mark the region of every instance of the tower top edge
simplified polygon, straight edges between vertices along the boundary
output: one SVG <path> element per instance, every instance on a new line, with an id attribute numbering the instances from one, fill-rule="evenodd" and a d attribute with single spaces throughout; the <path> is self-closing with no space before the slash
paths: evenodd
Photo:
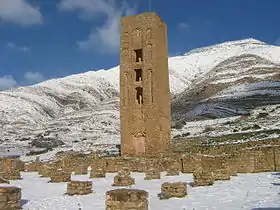
<path id="1" fill-rule="evenodd" d="M 135 20 L 139 19 L 138 20 L 146 18 L 153 18 L 157 19 L 162 22 L 164 23 L 164 22 L 159 15 L 155 12 L 143 12 L 145 13 L 135 14 L 137 15 L 126 16 L 122 17 L 121 20 L 123 22 Z"/>

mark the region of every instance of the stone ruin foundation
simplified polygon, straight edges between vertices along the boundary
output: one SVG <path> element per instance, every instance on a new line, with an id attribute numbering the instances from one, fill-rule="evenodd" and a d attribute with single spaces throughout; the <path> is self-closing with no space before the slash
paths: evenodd
<path id="1" fill-rule="evenodd" d="M 71 181 L 67 183 L 67 195 L 85 195 L 89 194 L 93 192 L 92 189 L 92 181 Z"/>
<path id="2" fill-rule="evenodd" d="M 11 170 L 6 170 L 2 172 L 0 172 L 0 177 L 1 177 L 8 180 L 19 180 L 21 179 L 21 175 L 19 170 L 13 169 L 9 169 Z"/>
<path id="3" fill-rule="evenodd" d="M 10 184 L 9 180 L 5 179 L 1 177 L 0 178 L 0 184 Z"/>
<path id="4" fill-rule="evenodd" d="M 145 180 L 160 179 L 161 177 L 160 171 L 153 168 L 149 169 L 149 170 L 145 172 L 145 178 L 144 178 Z"/>
<path id="5" fill-rule="evenodd" d="M 214 173 L 215 181 L 218 180 L 230 180 L 231 176 L 231 174 L 229 170 L 227 169 L 216 169 Z"/>
<path id="6" fill-rule="evenodd" d="M 187 183 L 183 182 L 178 182 L 170 183 L 166 182 L 161 185 L 161 194 L 159 194 L 160 199 L 168 199 L 172 197 L 180 197 L 178 198 L 185 197 L 187 194 Z"/>
<path id="7" fill-rule="evenodd" d="M 21 203 L 20 205 L 21 195 L 21 189 L 16 187 L 8 186 L 2 187 L 4 186 L 0 186 L 0 209 L 3 210 L 12 210 L 21 209 Z"/>
<path id="8" fill-rule="evenodd" d="M 148 210 L 148 199 L 149 195 L 147 191 L 142 190 L 132 189 L 118 189 L 114 190 L 108 191 L 106 193 L 107 200 L 106 198 L 106 210 Z"/>
<path id="9" fill-rule="evenodd" d="M 71 174 L 66 172 L 64 172 L 60 170 L 56 171 L 50 175 L 51 180 L 49 181 L 53 183 L 64 182 L 69 182 L 71 179 Z"/>
<path id="10" fill-rule="evenodd" d="M 180 171 L 177 169 L 171 168 L 167 170 L 166 176 L 176 176 L 180 174 Z"/>
<path id="11" fill-rule="evenodd" d="M 91 170 L 90 174 L 90 178 L 105 178 L 106 176 L 106 172 L 101 168 L 97 168 L 99 169 Z"/>
<path id="12" fill-rule="evenodd" d="M 202 168 L 200 168 L 193 173 L 194 182 L 193 187 L 202 186 L 209 186 L 214 184 L 215 178 L 214 173 L 212 171 L 208 171 L 208 170 L 203 171 Z"/>
<path id="13" fill-rule="evenodd" d="M 77 175 L 87 175 L 88 173 L 88 167 L 85 165 L 81 165 L 83 166 L 80 166 L 74 169 L 74 174 Z"/>
<path id="14" fill-rule="evenodd" d="M 124 170 L 119 171 L 117 175 L 114 178 L 114 182 L 112 186 L 129 186 L 135 184 L 135 179 L 130 176 L 130 172 L 126 169 L 122 169 Z"/>
<path id="15" fill-rule="evenodd" d="M 40 167 L 39 171 L 38 169 L 38 174 L 39 174 L 41 178 L 48 177 L 52 177 L 50 176 L 58 170 L 55 168 L 44 166 L 42 167 Z"/>

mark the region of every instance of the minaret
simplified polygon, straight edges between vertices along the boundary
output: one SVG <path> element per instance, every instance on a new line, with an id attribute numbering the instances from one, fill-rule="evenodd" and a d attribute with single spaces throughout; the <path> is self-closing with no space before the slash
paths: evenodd
<path id="1" fill-rule="evenodd" d="M 120 98 L 121 152 L 122 155 L 135 155 L 148 154 L 162 152 L 169 148 L 170 141 L 171 121 L 170 92 L 169 83 L 168 60 L 167 26 L 156 13 L 151 12 L 141 14 L 122 18 L 121 23 L 121 38 L 120 61 Z"/>

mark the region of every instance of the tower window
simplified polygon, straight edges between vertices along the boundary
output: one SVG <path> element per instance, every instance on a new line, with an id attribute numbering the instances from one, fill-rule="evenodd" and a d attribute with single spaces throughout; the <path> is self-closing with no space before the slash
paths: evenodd
<path id="1" fill-rule="evenodd" d="M 136 90 L 136 100 L 138 104 L 143 104 L 143 88 L 141 87 L 137 87 Z"/>
<path id="2" fill-rule="evenodd" d="M 142 81 L 142 69 L 135 69 L 136 81 Z"/>
<path id="3" fill-rule="evenodd" d="M 136 62 L 142 62 L 143 60 L 143 50 L 142 49 L 133 50 L 135 51 Z"/>

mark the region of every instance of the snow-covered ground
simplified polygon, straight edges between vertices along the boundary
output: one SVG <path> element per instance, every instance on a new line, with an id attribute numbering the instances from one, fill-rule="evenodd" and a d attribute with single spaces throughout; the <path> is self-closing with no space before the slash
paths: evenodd
<path id="1" fill-rule="evenodd" d="M 192 188 L 189 184 L 194 181 L 191 174 L 181 174 L 178 176 L 163 176 L 166 174 L 163 171 L 161 180 L 144 180 L 144 174 L 140 173 L 132 173 L 132 176 L 135 177 L 136 184 L 131 187 L 132 188 L 145 190 L 149 192 L 149 210 L 205 210 L 209 209 L 222 210 L 234 210 L 245 209 L 249 210 L 266 209 L 271 209 L 275 210 L 280 209 L 280 173 L 274 172 L 247 174 L 240 174 L 236 177 L 232 177 L 230 181 L 216 181 L 213 186 L 201 187 Z M 12 181 L 12 185 L 22 188 L 22 206 L 24 210 L 76 210 L 80 208 L 83 210 L 105 210 L 105 195 L 106 191 L 117 188 L 112 186 L 114 174 L 107 174 L 106 178 L 92 179 L 94 193 L 82 196 L 71 196 L 65 195 L 67 183 L 47 183 L 50 178 L 40 178 L 36 172 L 28 173 L 24 172 L 22 174 L 23 180 Z M 188 196 L 184 198 L 172 198 L 168 200 L 160 200 L 157 196 L 161 189 L 161 184 L 165 182 L 173 182 L 176 181 L 183 181 L 188 183 Z M 88 180 L 88 175 L 81 176 L 72 176 L 72 179 L 79 180 Z"/>

